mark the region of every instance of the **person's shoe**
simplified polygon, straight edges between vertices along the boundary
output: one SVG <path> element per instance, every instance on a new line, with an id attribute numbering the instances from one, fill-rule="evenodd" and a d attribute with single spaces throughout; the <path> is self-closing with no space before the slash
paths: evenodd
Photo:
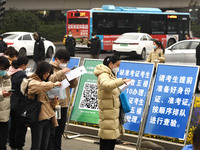
<path id="1" fill-rule="evenodd" d="M 197 90 L 196 88 L 195 93 L 200 93 L 200 90 L 198 88 Z"/>

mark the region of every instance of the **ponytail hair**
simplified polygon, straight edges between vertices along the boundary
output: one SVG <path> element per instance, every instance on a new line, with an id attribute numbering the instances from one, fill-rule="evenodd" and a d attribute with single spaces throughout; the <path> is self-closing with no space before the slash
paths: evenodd
<path id="1" fill-rule="evenodd" d="M 113 56 L 108 56 L 104 59 L 103 64 L 107 66 L 108 68 L 109 63 L 112 62 L 113 64 L 116 63 L 116 62 L 121 60 L 119 56 L 115 55 L 111 55 Z"/>
<path id="2" fill-rule="evenodd" d="M 154 40 L 154 41 L 156 44 L 156 46 L 157 44 L 159 49 L 160 47 L 163 51 L 163 54 L 165 54 L 165 49 L 161 41 L 157 40 Z"/>
<path id="3" fill-rule="evenodd" d="M 18 57 L 18 59 L 17 60 L 13 60 L 12 62 L 12 66 L 16 69 L 17 69 L 22 65 L 27 65 L 29 61 L 30 60 L 26 57 Z"/>

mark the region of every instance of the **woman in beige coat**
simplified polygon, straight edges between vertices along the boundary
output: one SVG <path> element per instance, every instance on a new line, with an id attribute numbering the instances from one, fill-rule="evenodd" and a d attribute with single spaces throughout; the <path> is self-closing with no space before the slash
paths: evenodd
<path id="1" fill-rule="evenodd" d="M 100 146 L 100 150 L 114 150 L 116 139 L 120 137 L 120 135 L 123 135 L 124 131 L 122 124 L 120 124 L 119 119 L 120 103 L 119 94 L 120 96 L 120 91 L 118 87 L 131 80 L 127 79 L 117 78 L 116 75 L 119 70 L 119 68 L 121 61 L 119 57 L 114 55 L 113 56 L 109 56 L 105 58 L 103 64 L 97 65 L 94 71 L 94 74 L 98 77 L 97 84 L 98 92 L 97 90 L 98 98 L 99 118 L 100 118 L 99 122 L 100 130 L 99 128 Z"/>
<path id="2" fill-rule="evenodd" d="M 42 103 L 41 108 L 39 115 L 39 119 L 38 122 L 30 125 L 31 129 L 32 143 L 31 150 L 47 150 L 48 143 L 50 132 L 50 127 L 52 126 L 56 127 L 58 125 L 57 121 L 55 117 L 55 113 L 53 109 L 58 101 L 49 100 L 47 94 L 47 92 L 53 88 L 61 85 L 61 82 L 51 83 L 53 82 L 44 82 L 47 81 L 50 74 L 50 71 L 51 67 L 49 63 L 45 62 L 41 62 L 37 67 L 36 72 L 29 78 L 30 82 L 28 83 L 27 79 L 24 79 L 22 83 L 21 88 L 22 92 L 24 93 L 27 86 L 28 86 L 28 96 L 30 99 L 34 99 L 35 95 L 37 95 L 37 100 Z"/>
<path id="3" fill-rule="evenodd" d="M 164 63 L 165 61 L 165 57 L 164 55 L 165 51 L 164 46 L 163 46 L 161 41 L 155 40 L 153 43 L 153 48 L 154 48 L 150 53 L 146 61 L 144 62 L 149 62 L 157 64 L 158 63 Z"/>

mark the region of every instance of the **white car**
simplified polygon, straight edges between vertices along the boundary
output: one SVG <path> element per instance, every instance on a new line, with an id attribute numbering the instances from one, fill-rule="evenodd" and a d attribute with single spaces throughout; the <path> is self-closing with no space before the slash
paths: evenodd
<path id="1" fill-rule="evenodd" d="M 147 54 L 151 53 L 150 52 L 153 48 L 153 42 L 152 38 L 149 34 L 143 33 L 125 33 L 118 37 L 118 39 L 114 41 L 112 49 L 115 55 L 119 55 L 117 56 L 124 55 L 133 55 L 131 56 L 139 55 L 141 59 L 145 59 Z"/>
<path id="2" fill-rule="evenodd" d="M 32 56 L 33 54 L 35 41 L 33 37 L 33 33 L 29 32 L 8 32 L 1 35 L 4 37 L 4 41 L 6 42 L 8 46 L 12 46 L 13 47 L 17 50 L 19 51 L 19 56 Z M 47 57 L 52 57 L 52 55 L 55 51 L 55 46 L 51 41 L 45 40 L 43 37 L 42 39 L 44 42 L 45 52 Z"/>
<path id="3" fill-rule="evenodd" d="M 165 54 L 165 62 L 171 64 L 177 64 L 196 65 L 196 48 L 200 42 L 200 40 L 196 39 L 192 39 L 194 40 L 186 40 L 180 41 L 174 44 L 167 48 L 166 47 Z"/>

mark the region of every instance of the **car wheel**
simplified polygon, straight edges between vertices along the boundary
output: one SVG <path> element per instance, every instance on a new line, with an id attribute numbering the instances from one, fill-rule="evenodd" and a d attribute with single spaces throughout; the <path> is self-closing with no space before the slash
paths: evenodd
<path id="1" fill-rule="evenodd" d="M 25 57 L 26 55 L 26 49 L 25 48 L 21 48 L 19 51 L 19 56 L 21 56 Z"/>
<path id="2" fill-rule="evenodd" d="M 145 60 L 146 58 L 146 51 L 147 50 L 143 49 L 141 55 L 140 54 L 140 59 Z"/>
<path id="3" fill-rule="evenodd" d="M 46 54 L 47 58 L 51 58 L 53 54 L 53 48 L 52 47 L 48 47 L 47 52 Z"/>
<path id="4" fill-rule="evenodd" d="M 167 46 L 168 47 L 174 44 L 175 43 L 176 43 L 175 39 L 169 39 Z"/>
<path id="5" fill-rule="evenodd" d="M 116 51 L 113 51 L 114 55 L 119 56 L 120 58 L 120 54 Z"/>

